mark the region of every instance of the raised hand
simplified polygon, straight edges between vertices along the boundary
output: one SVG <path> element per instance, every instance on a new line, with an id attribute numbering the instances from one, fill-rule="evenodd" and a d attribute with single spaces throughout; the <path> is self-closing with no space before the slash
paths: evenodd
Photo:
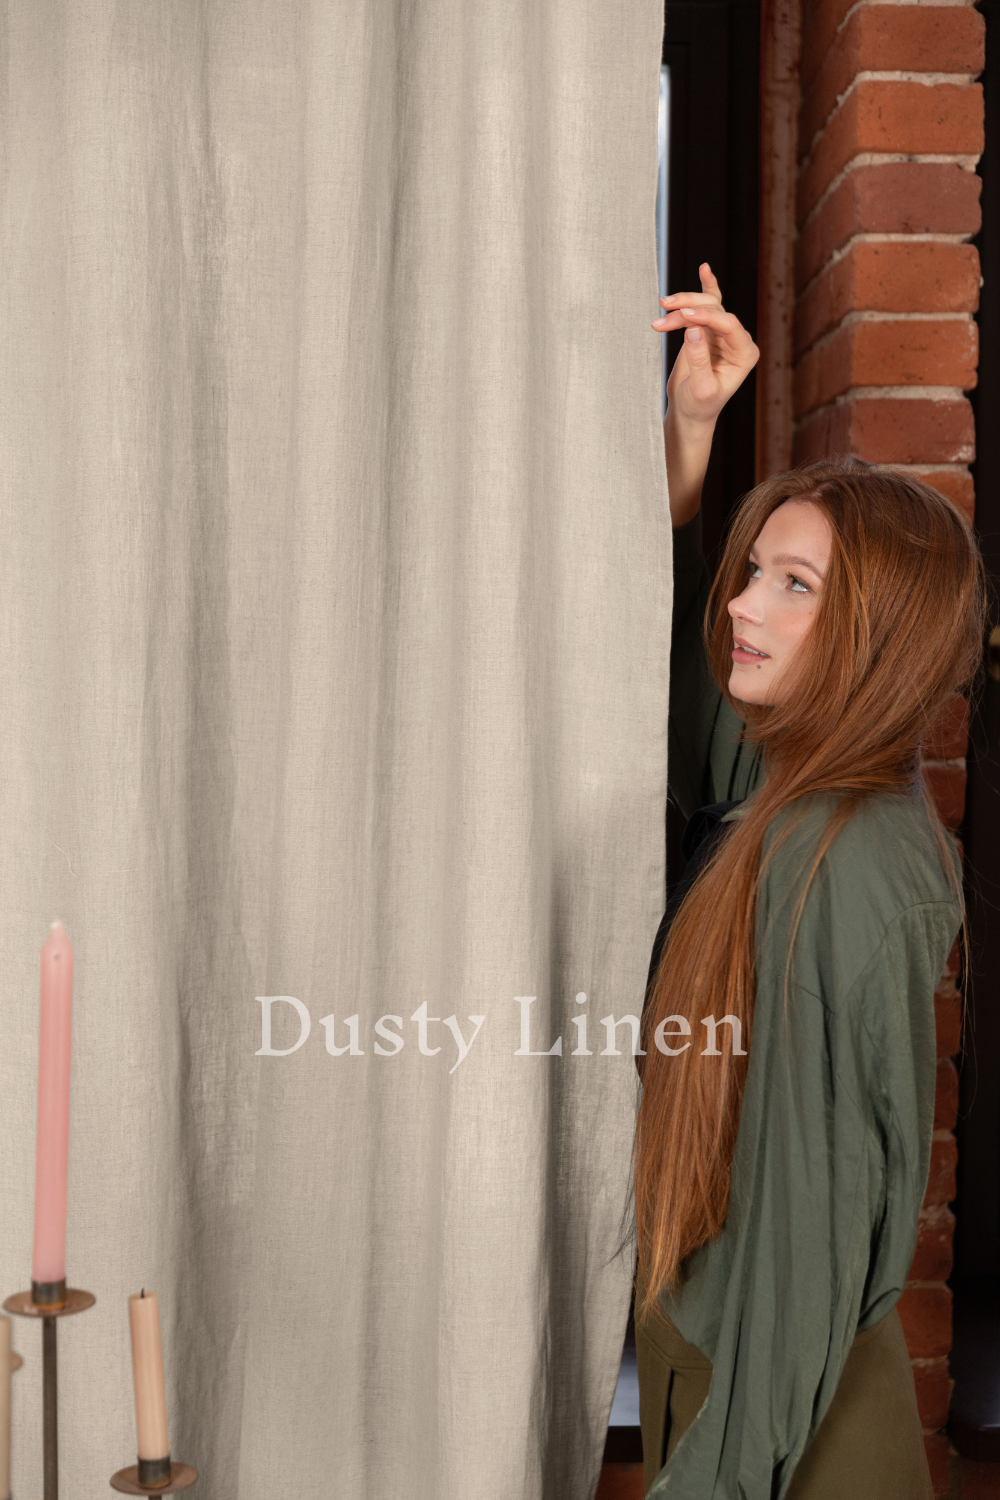
<path id="1" fill-rule="evenodd" d="M 759 360 L 759 349 L 736 317 L 723 308 L 721 291 L 707 261 L 700 266 L 701 293 L 678 293 L 659 299 L 666 312 L 650 326 L 657 331 L 687 330 L 667 384 L 668 405 L 663 427 L 671 517 L 675 527 L 685 524 L 697 513 L 717 415 Z"/>
<path id="2" fill-rule="evenodd" d="M 714 423 L 723 407 L 759 360 L 759 349 L 735 315 L 723 310 L 721 288 L 706 261 L 699 268 L 702 291 L 698 293 L 677 293 L 659 299 L 666 312 L 651 325 L 655 330 L 664 332 L 686 327 L 687 333 L 668 380 L 667 396 L 677 413 L 690 421 Z"/>

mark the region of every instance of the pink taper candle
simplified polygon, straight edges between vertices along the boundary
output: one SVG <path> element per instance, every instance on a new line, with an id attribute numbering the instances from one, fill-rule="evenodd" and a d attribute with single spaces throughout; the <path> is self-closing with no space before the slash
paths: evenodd
<path id="1" fill-rule="evenodd" d="M 40 1284 L 64 1281 L 67 1210 L 72 983 L 73 950 L 59 921 L 55 921 L 41 952 L 40 1016 L 32 1281 Z"/>
<path id="2" fill-rule="evenodd" d="M 161 1335 L 157 1296 L 155 1292 L 146 1293 L 144 1289 L 141 1293 L 129 1295 L 129 1310 L 137 1431 L 137 1453 L 140 1460 L 164 1459 L 169 1453 L 166 1413 L 165 1387 Z"/>
<path id="3" fill-rule="evenodd" d="M 11 1338 L 12 1326 L 10 1317 L 0 1314 L 0 1496 L 5 1500 L 10 1500 L 11 1416 Z"/>

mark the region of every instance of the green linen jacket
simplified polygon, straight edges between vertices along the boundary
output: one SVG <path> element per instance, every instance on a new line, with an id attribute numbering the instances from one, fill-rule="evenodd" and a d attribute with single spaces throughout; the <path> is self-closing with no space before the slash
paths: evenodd
<path id="1" fill-rule="evenodd" d="M 854 1336 L 887 1315 L 902 1293 L 915 1249 L 918 1217 L 929 1171 L 936 1075 L 934 992 L 962 920 L 962 907 L 945 877 L 922 796 L 884 794 L 870 796 L 830 848 L 814 878 L 796 937 L 784 1011 L 784 980 L 792 916 L 833 798 L 808 798 L 805 819 L 777 850 L 758 895 L 756 931 L 756 1001 L 727 1218 L 721 1233 L 686 1260 L 679 1289 L 660 1303 L 683 1337 L 703 1352 L 713 1365 L 709 1395 L 648 1493 L 683 1500 L 783 1500 L 801 1455 L 826 1415 Z M 742 725 L 715 685 L 700 639 L 709 580 L 697 520 L 674 531 L 675 629 L 671 652 L 669 782 L 682 808 L 751 795 L 764 779 L 761 757 L 739 738 Z"/>

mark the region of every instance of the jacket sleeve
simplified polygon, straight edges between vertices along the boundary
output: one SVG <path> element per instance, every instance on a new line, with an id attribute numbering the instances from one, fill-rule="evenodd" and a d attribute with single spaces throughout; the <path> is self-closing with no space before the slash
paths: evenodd
<path id="1" fill-rule="evenodd" d="M 724 1302 L 717 1315 L 709 1395 L 648 1494 L 688 1500 L 783 1500 L 803 1452 L 827 1413 L 855 1334 L 885 1316 L 902 1292 L 915 1248 L 918 1215 L 927 1182 L 933 1118 L 935 1070 L 933 992 L 955 931 L 954 906 L 933 902 L 901 912 L 847 994 L 834 1000 L 791 984 L 785 1023 L 780 996 L 758 1034 L 756 1017 L 751 1055 L 767 1083 L 754 1089 L 759 1108 L 740 1126 L 726 1234 L 731 1240 L 731 1265 Z M 698 1277 L 698 1251 L 690 1274 Z"/>
<path id="2" fill-rule="evenodd" d="M 933 996 L 960 925 L 960 916 L 951 905 L 933 904 L 909 909 L 890 933 L 884 985 L 867 994 L 864 1020 L 874 1059 L 872 1084 L 875 1126 L 885 1151 L 887 1194 L 893 1210 L 880 1224 L 874 1240 L 862 1308 L 862 1327 L 868 1327 L 886 1314 L 902 1294 L 916 1248 L 918 1217 L 926 1191 L 930 1165 L 937 1076 L 937 1046 Z M 926 996 L 923 1013 L 915 1016 L 912 995 Z"/>
<path id="3" fill-rule="evenodd" d="M 671 793 L 686 818 L 698 807 L 730 797 L 733 768 L 740 754 L 740 733 L 743 726 L 719 690 L 709 664 L 703 640 L 703 622 L 711 585 L 708 566 L 702 550 L 702 526 L 700 512 L 689 523 L 673 530 L 673 596 L 668 737 L 668 778 Z"/>

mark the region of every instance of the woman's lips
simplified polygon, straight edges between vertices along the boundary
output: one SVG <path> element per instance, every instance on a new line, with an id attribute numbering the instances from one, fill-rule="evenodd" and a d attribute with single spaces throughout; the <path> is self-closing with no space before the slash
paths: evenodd
<path id="1" fill-rule="evenodd" d="M 759 664 L 763 661 L 769 659 L 767 654 L 749 646 L 747 642 L 738 636 L 734 636 L 734 647 L 732 654 L 733 661 L 740 664 Z"/>

